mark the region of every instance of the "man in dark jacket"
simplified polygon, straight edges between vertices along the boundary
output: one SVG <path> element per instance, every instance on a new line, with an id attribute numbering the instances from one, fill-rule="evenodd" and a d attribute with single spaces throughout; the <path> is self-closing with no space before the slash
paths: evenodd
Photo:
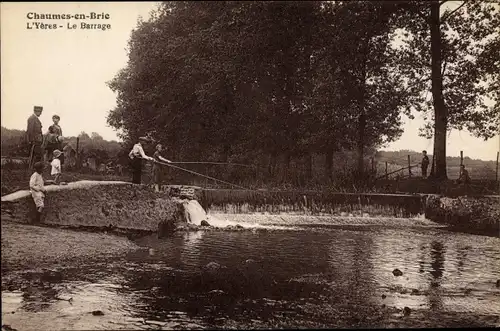
<path id="1" fill-rule="evenodd" d="M 425 179 L 427 176 L 427 171 L 429 163 L 429 158 L 428 158 L 426 150 L 423 151 L 423 156 L 421 164 L 422 175 L 423 176 L 421 177 Z"/>
<path id="2" fill-rule="evenodd" d="M 34 113 L 29 117 L 27 121 L 26 140 L 30 147 L 30 169 L 34 163 L 42 160 L 43 153 L 42 148 L 43 137 L 42 130 L 42 125 L 39 117 L 43 111 L 43 107 L 35 106 L 34 109 Z"/>

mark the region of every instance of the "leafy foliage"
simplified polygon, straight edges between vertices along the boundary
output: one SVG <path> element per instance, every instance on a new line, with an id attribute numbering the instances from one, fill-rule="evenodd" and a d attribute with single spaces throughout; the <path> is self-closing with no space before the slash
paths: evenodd
<path id="1" fill-rule="evenodd" d="M 333 151 L 361 149 L 359 157 L 363 161 L 364 150 L 397 138 L 400 133 L 400 108 L 407 102 L 406 91 L 401 88 L 401 75 L 391 69 L 390 41 L 392 34 L 389 17 L 397 12 L 393 9 L 366 1 L 333 3 L 317 1 L 305 2 L 230 2 L 166 2 L 161 4 L 148 21 L 140 21 L 129 42 L 129 63 L 108 85 L 118 95 L 117 107 L 109 113 L 108 123 L 121 131 L 123 138 L 130 142 L 147 133 L 165 145 L 171 158 L 189 160 L 225 160 L 251 163 L 267 167 L 273 177 L 280 168 L 283 180 L 291 180 L 287 174 L 293 159 L 303 164 L 304 169 L 311 168 L 311 153 L 321 153 L 331 157 Z"/>
<path id="2" fill-rule="evenodd" d="M 395 66 L 406 78 L 406 85 L 411 97 L 411 107 L 407 109 L 408 115 L 412 109 L 424 113 L 427 121 L 420 134 L 429 138 L 434 134 L 435 142 L 435 153 L 442 162 L 438 162 L 438 177 L 446 177 L 446 131 L 452 129 L 467 130 L 477 137 L 488 139 L 499 134 L 500 120 L 499 98 L 500 64 L 498 57 L 500 42 L 498 27 L 500 23 L 500 8 L 493 3 L 474 1 L 453 2 L 449 1 L 431 1 L 427 2 L 411 2 L 402 6 L 407 10 L 394 21 L 395 26 L 399 28 L 399 40 L 401 44 L 397 46 Z M 433 62 L 439 66 L 440 72 L 431 69 Z M 432 31 L 440 32 L 438 37 L 432 39 Z M 433 10 L 438 12 L 437 17 L 433 17 Z M 436 84 L 436 89 L 432 90 L 432 84 Z M 433 43 L 438 46 L 432 48 Z"/>

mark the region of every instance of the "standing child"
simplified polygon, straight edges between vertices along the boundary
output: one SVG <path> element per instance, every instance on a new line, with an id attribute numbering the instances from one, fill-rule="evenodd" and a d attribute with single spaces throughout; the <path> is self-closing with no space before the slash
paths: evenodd
<path id="1" fill-rule="evenodd" d="M 31 176 L 29 184 L 31 193 L 38 212 L 38 219 L 44 208 L 44 202 L 45 192 L 44 181 L 42 175 L 44 168 L 44 162 L 38 162 L 34 164 L 34 168 L 35 172 Z"/>
<path id="2" fill-rule="evenodd" d="M 155 188 L 156 192 L 159 192 L 162 184 L 163 178 L 163 170 L 161 166 L 158 162 L 162 162 L 171 163 L 171 161 L 162 157 L 161 153 L 162 151 L 162 147 L 161 143 L 156 145 L 156 150 L 153 156 L 154 161 L 153 168 L 155 184 Z"/>
<path id="3" fill-rule="evenodd" d="M 53 124 L 48 128 L 54 133 L 56 137 L 55 142 L 55 147 L 53 150 L 57 149 L 61 151 L 62 151 L 63 147 L 62 145 L 63 141 L 62 130 L 61 126 L 59 124 L 60 120 L 60 116 L 58 115 L 54 115 L 52 116 Z M 63 153 L 60 157 L 61 164 L 64 164 L 64 155 Z"/>
<path id="4" fill-rule="evenodd" d="M 56 132 L 53 126 L 50 126 L 47 133 L 44 138 L 44 143 L 43 143 L 45 151 L 46 159 L 47 162 L 51 162 L 53 157 L 53 153 L 57 148 L 58 150 L 58 137 Z"/>
<path id="5" fill-rule="evenodd" d="M 51 170 L 51 175 L 53 176 L 55 184 L 59 184 L 62 171 L 61 167 L 61 163 L 60 159 L 59 159 L 62 153 L 58 150 L 56 148 L 53 153 L 53 159 L 51 162 L 52 169 Z"/>

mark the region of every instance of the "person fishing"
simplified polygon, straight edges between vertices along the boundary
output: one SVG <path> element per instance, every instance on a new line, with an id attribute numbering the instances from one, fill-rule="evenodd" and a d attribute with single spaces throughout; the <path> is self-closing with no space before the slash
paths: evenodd
<path id="1" fill-rule="evenodd" d="M 143 148 L 143 143 L 145 144 L 149 142 L 149 139 L 145 137 L 140 137 L 138 142 L 134 145 L 132 149 L 129 153 L 129 158 L 131 159 L 132 177 L 132 183 L 137 184 L 141 184 L 142 166 L 142 159 L 148 160 L 150 161 L 154 161 L 154 158 L 146 155 Z"/>
<path id="2" fill-rule="evenodd" d="M 163 157 L 161 154 L 163 148 L 161 144 L 157 144 L 156 146 L 156 150 L 153 156 L 154 160 L 153 169 L 155 185 L 155 192 L 159 192 L 162 185 L 163 177 L 163 173 L 164 169 L 162 169 L 160 162 L 171 163 L 171 161 Z"/>

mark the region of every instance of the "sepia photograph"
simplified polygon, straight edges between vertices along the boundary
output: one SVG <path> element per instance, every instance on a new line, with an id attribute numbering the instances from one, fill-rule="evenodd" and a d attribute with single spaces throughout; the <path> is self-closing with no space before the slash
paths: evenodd
<path id="1" fill-rule="evenodd" d="M 2 331 L 49 330 L 168 330 L 500 328 L 500 2 L 482 0 L 326 1 L 1 2 L 1 307 Z"/>

